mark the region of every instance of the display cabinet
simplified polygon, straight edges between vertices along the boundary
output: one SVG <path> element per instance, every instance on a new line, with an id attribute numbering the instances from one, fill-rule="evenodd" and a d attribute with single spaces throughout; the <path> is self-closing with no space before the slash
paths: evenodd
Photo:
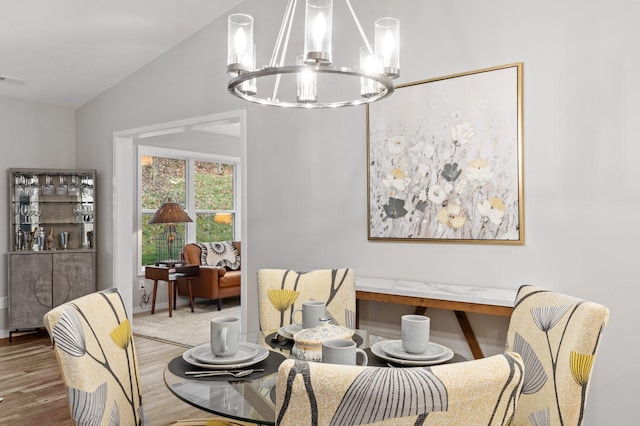
<path id="1" fill-rule="evenodd" d="M 9 284 L 8 299 L 10 336 L 17 331 L 42 327 L 42 317 L 45 312 L 62 303 L 92 292 L 96 290 L 95 273 L 96 269 L 95 232 L 95 193 L 96 175 L 95 170 L 27 169 L 9 169 L 9 233 L 8 276 Z"/>

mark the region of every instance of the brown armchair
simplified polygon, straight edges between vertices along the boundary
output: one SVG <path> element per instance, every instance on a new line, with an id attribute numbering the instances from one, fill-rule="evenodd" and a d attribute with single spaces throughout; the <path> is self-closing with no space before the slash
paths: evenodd
<path id="1" fill-rule="evenodd" d="M 194 298 L 198 297 L 206 299 L 217 299 L 218 307 L 219 311 L 222 307 L 222 299 L 230 297 L 239 296 L 241 292 L 241 269 L 233 270 L 228 270 L 222 266 L 210 266 L 202 265 L 201 258 L 202 250 L 198 244 L 186 244 L 183 250 L 184 259 L 187 264 L 200 266 L 198 279 L 192 279 L 192 294 Z M 189 295 L 188 286 L 183 282 L 178 282 L 178 293 L 185 296 Z M 241 242 L 236 241 L 232 242 L 238 253 L 241 253 Z"/>

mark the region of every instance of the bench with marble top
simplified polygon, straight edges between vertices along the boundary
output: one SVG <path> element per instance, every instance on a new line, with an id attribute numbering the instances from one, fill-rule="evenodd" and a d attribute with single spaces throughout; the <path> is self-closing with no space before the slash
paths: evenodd
<path id="1" fill-rule="evenodd" d="M 465 338 L 475 359 L 485 357 L 477 340 L 466 314 L 467 312 L 491 315 L 506 316 L 511 316 L 516 296 L 517 289 L 508 289 L 441 283 L 399 280 L 392 279 L 356 276 L 356 301 L 366 300 L 416 306 L 416 314 L 424 314 L 427 307 L 454 311 Z"/>

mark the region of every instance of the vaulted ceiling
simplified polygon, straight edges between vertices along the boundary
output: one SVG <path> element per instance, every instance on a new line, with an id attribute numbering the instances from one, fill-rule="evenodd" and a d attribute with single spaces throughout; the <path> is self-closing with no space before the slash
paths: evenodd
<path id="1" fill-rule="evenodd" d="M 239 0 L 0 0 L 0 97 L 57 105 L 75 109 L 114 85 L 204 27 L 242 1 Z"/>

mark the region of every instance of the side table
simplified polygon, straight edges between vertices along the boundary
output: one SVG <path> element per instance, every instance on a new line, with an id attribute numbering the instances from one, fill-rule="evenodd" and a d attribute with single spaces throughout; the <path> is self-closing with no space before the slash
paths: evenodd
<path id="1" fill-rule="evenodd" d="M 168 285 L 168 295 L 169 317 L 172 317 L 172 309 L 176 308 L 177 289 L 176 284 L 178 280 L 187 280 L 188 284 L 189 299 L 191 311 L 194 312 L 193 298 L 192 294 L 191 279 L 199 277 L 199 265 L 186 265 L 182 266 L 169 267 L 163 266 L 145 266 L 145 278 L 154 281 L 152 296 L 152 304 L 151 313 L 154 315 L 158 281 L 166 281 Z"/>

